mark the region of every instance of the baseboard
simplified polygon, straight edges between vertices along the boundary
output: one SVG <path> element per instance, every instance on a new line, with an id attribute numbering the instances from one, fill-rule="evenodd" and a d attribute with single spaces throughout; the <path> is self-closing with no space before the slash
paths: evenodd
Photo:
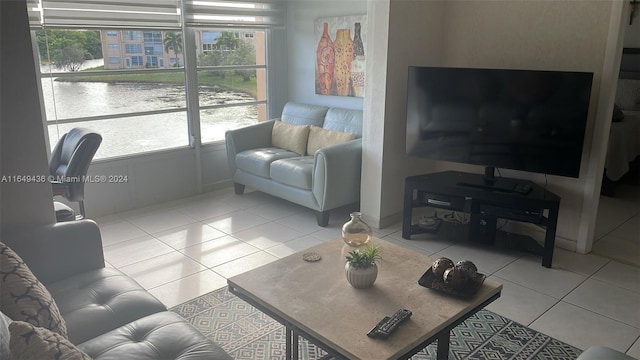
<path id="1" fill-rule="evenodd" d="M 377 229 L 383 229 L 383 228 L 401 223 L 402 219 L 402 213 L 397 213 L 381 218 L 374 217 L 363 214 L 362 219 L 369 225 Z"/>
<path id="2" fill-rule="evenodd" d="M 220 182 L 208 184 L 203 185 L 203 192 L 210 192 L 214 191 L 228 188 L 233 187 L 233 180 L 228 179 L 230 180 L 225 180 Z"/>

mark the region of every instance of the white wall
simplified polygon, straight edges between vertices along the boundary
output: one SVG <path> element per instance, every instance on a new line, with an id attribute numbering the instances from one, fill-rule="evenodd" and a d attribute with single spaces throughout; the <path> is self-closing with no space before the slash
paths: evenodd
<path id="1" fill-rule="evenodd" d="M 89 170 L 89 175 L 96 176 L 103 175 L 107 177 L 117 175 L 126 176 L 127 181 L 123 183 L 90 183 L 85 185 L 85 206 L 88 217 L 96 217 L 191 196 L 198 194 L 195 150 L 190 148 L 181 148 L 138 155 L 124 159 L 101 160 L 93 163 Z M 212 144 L 201 147 L 203 191 L 209 191 L 231 185 L 226 155 L 226 149 L 224 143 Z M 77 208 L 76 204 L 71 203 L 70 206 Z"/>
<path id="2" fill-rule="evenodd" d="M 362 194 L 380 194 L 380 205 L 362 199 L 362 211 L 371 219 L 376 220 L 383 226 L 398 219 L 402 209 L 403 180 L 406 176 L 448 169 L 482 172 L 480 167 L 408 158 L 404 154 L 405 140 L 404 127 L 406 92 L 406 66 L 410 64 L 432 65 L 589 71 L 595 73 L 593 94 L 580 179 L 572 179 L 549 176 L 549 188 L 562 197 L 558 235 L 573 242 L 577 241 L 580 223 L 589 220 L 581 218 L 586 189 L 586 179 L 592 147 L 591 141 L 596 121 L 609 121 L 604 118 L 596 119 L 601 79 L 607 46 L 612 1 L 583 2 L 567 1 L 421 1 L 391 0 L 389 12 L 389 40 L 387 52 L 386 94 L 380 98 L 368 99 L 365 113 L 374 111 L 374 104 L 385 102 L 384 115 L 370 114 L 372 122 L 384 124 L 384 131 L 375 135 L 382 138 L 382 150 L 373 145 L 367 151 L 383 154 L 381 187 L 364 189 Z M 544 185 L 544 176 L 513 171 L 503 171 L 503 175 L 530 179 Z M 363 175 L 371 170 L 364 168 Z"/>
<path id="3" fill-rule="evenodd" d="M 405 156 L 406 81 L 407 77 L 407 65 L 440 65 L 442 61 L 442 48 L 444 3 L 432 1 L 403 1 L 375 0 L 370 2 L 368 24 L 371 36 L 368 46 L 369 53 L 375 55 L 367 62 L 367 81 L 365 93 L 373 95 L 365 100 L 364 114 L 367 120 L 364 125 L 363 146 L 363 179 L 361 193 L 361 208 L 367 221 L 377 227 L 383 227 L 400 220 L 403 185 L 405 176 L 427 172 L 422 166 L 418 166 Z"/>
<path id="4" fill-rule="evenodd" d="M 0 71 L 2 75 L 1 88 L 0 120 L 1 126 L 1 159 L 0 176 L 11 176 L 44 175 L 48 174 L 47 153 L 41 116 L 34 62 L 31 47 L 23 44 L 30 44 L 30 38 L 25 1 L 2 1 L 0 14 L 1 18 L 0 39 L 2 57 Z M 51 186 L 46 182 L 17 183 L 10 180 L 2 182 L 0 196 L 1 237 L 6 239 L 15 233 L 29 228 L 51 224 L 55 222 L 53 207 Z"/>
<path id="5" fill-rule="evenodd" d="M 636 5 L 637 9 L 632 24 L 629 24 L 629 17 L 626 17 L 622 20 L 626 23 L 625 29 L 624 48 L 640 48 L 640 5 Z"/>
<path id="6" fill-rule="evenodd" d="M 363 15 L 367 13 L 367 0 L 334 1 L 302 0 L 302 1 L 288 1 L 287 32 L 287 59 L 289 68 L 288 75 L 288 92 L 290 101 L 353 109 L 362 109 L 363 99 L 352 97 L 315 95 L 315 54 L 317 45 L 314 34 L 314 20 L 318 18 L 335 16 L 358 15 Z"/>

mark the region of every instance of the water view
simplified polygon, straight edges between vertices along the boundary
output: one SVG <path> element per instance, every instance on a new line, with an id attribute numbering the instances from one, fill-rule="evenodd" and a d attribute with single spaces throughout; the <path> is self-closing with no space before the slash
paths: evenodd
<path id="1" fill-rule="evenodd" d="M 60 136 L 72 128 L 80 126 L 95 130 L 103 136 L 103 142 L 95 158 L 104 158 L 188 145 L 187 116 L 185 111 L 163 114 L 90 121 L 79 123 L 57 124 L 56 119 L 64 119 L 166 109 L 185 108 L 185 91 L 183 85 L 167 84 L 132 83 L 76 82 L 63 82 L 48 78 L 42 78 L 42 84 L 50 138 L 52 148 Z M 202 142 L 224 140 L 224 131 L 257 122 L 258 106 L 240 106 L 200 111 Z M 215 87 L 200 87 L 200 100 L 206 104 L 224 104 L 253 101 L 252 97 L 245 93 L 225 90 Z"/>

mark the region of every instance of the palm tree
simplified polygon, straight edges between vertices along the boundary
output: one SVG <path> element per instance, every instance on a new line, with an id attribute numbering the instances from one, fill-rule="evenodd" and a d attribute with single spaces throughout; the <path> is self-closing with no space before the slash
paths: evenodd
<path id="1" fill-rule="evenodd" d="M 235 33 L 231 32 L 224 31 L 215 41 L 213 48 L 218 50 L 225 51 L 231 51 L 237 49 L 240 44 L 240 38 Z"/>
<path id="2" fill-rule="evenodd" d="M 177 54 L 182 53 L 183 47 L 182 37 L 182 33 L 178 32 L 167 32 L 163 41 L 164 45 L 164 48 L 167 53 L 171 50 L 173 50 L 175 54 L 176 60 L 176 67 L 180 66 L 179 65 L 179 58 Z"/>

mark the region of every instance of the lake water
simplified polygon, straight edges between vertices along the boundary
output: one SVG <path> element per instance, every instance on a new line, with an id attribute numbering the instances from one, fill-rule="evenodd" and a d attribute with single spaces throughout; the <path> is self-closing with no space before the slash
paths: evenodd
<path id="1" fill-rule="evenodd" d="M 103 158 L 188 145 L 187 111 L 180 111 L 173 113 L 90 121 L 79 123 L 57 124 L 55 119 L 64 119 L 167 109 L 185 108 L 185 86 L 170 84 L 68 82 L 60 82 L 50 78 L 42 78 L 42 86 L 52 148 L 60 136 L 74 127 L 86 127 L 99 132 L 104 138 L 95 158 Z M 223 140 L 225 131 L 257 122 L 258 106 L 240 106 L 200 111 L 202 140 L 206 142 Z M 245 102 L 254 100 L 249 94 L 212 88 L 200 88 L 200 99 L 206 99 L 207 104 L 219 104 Z"/>

